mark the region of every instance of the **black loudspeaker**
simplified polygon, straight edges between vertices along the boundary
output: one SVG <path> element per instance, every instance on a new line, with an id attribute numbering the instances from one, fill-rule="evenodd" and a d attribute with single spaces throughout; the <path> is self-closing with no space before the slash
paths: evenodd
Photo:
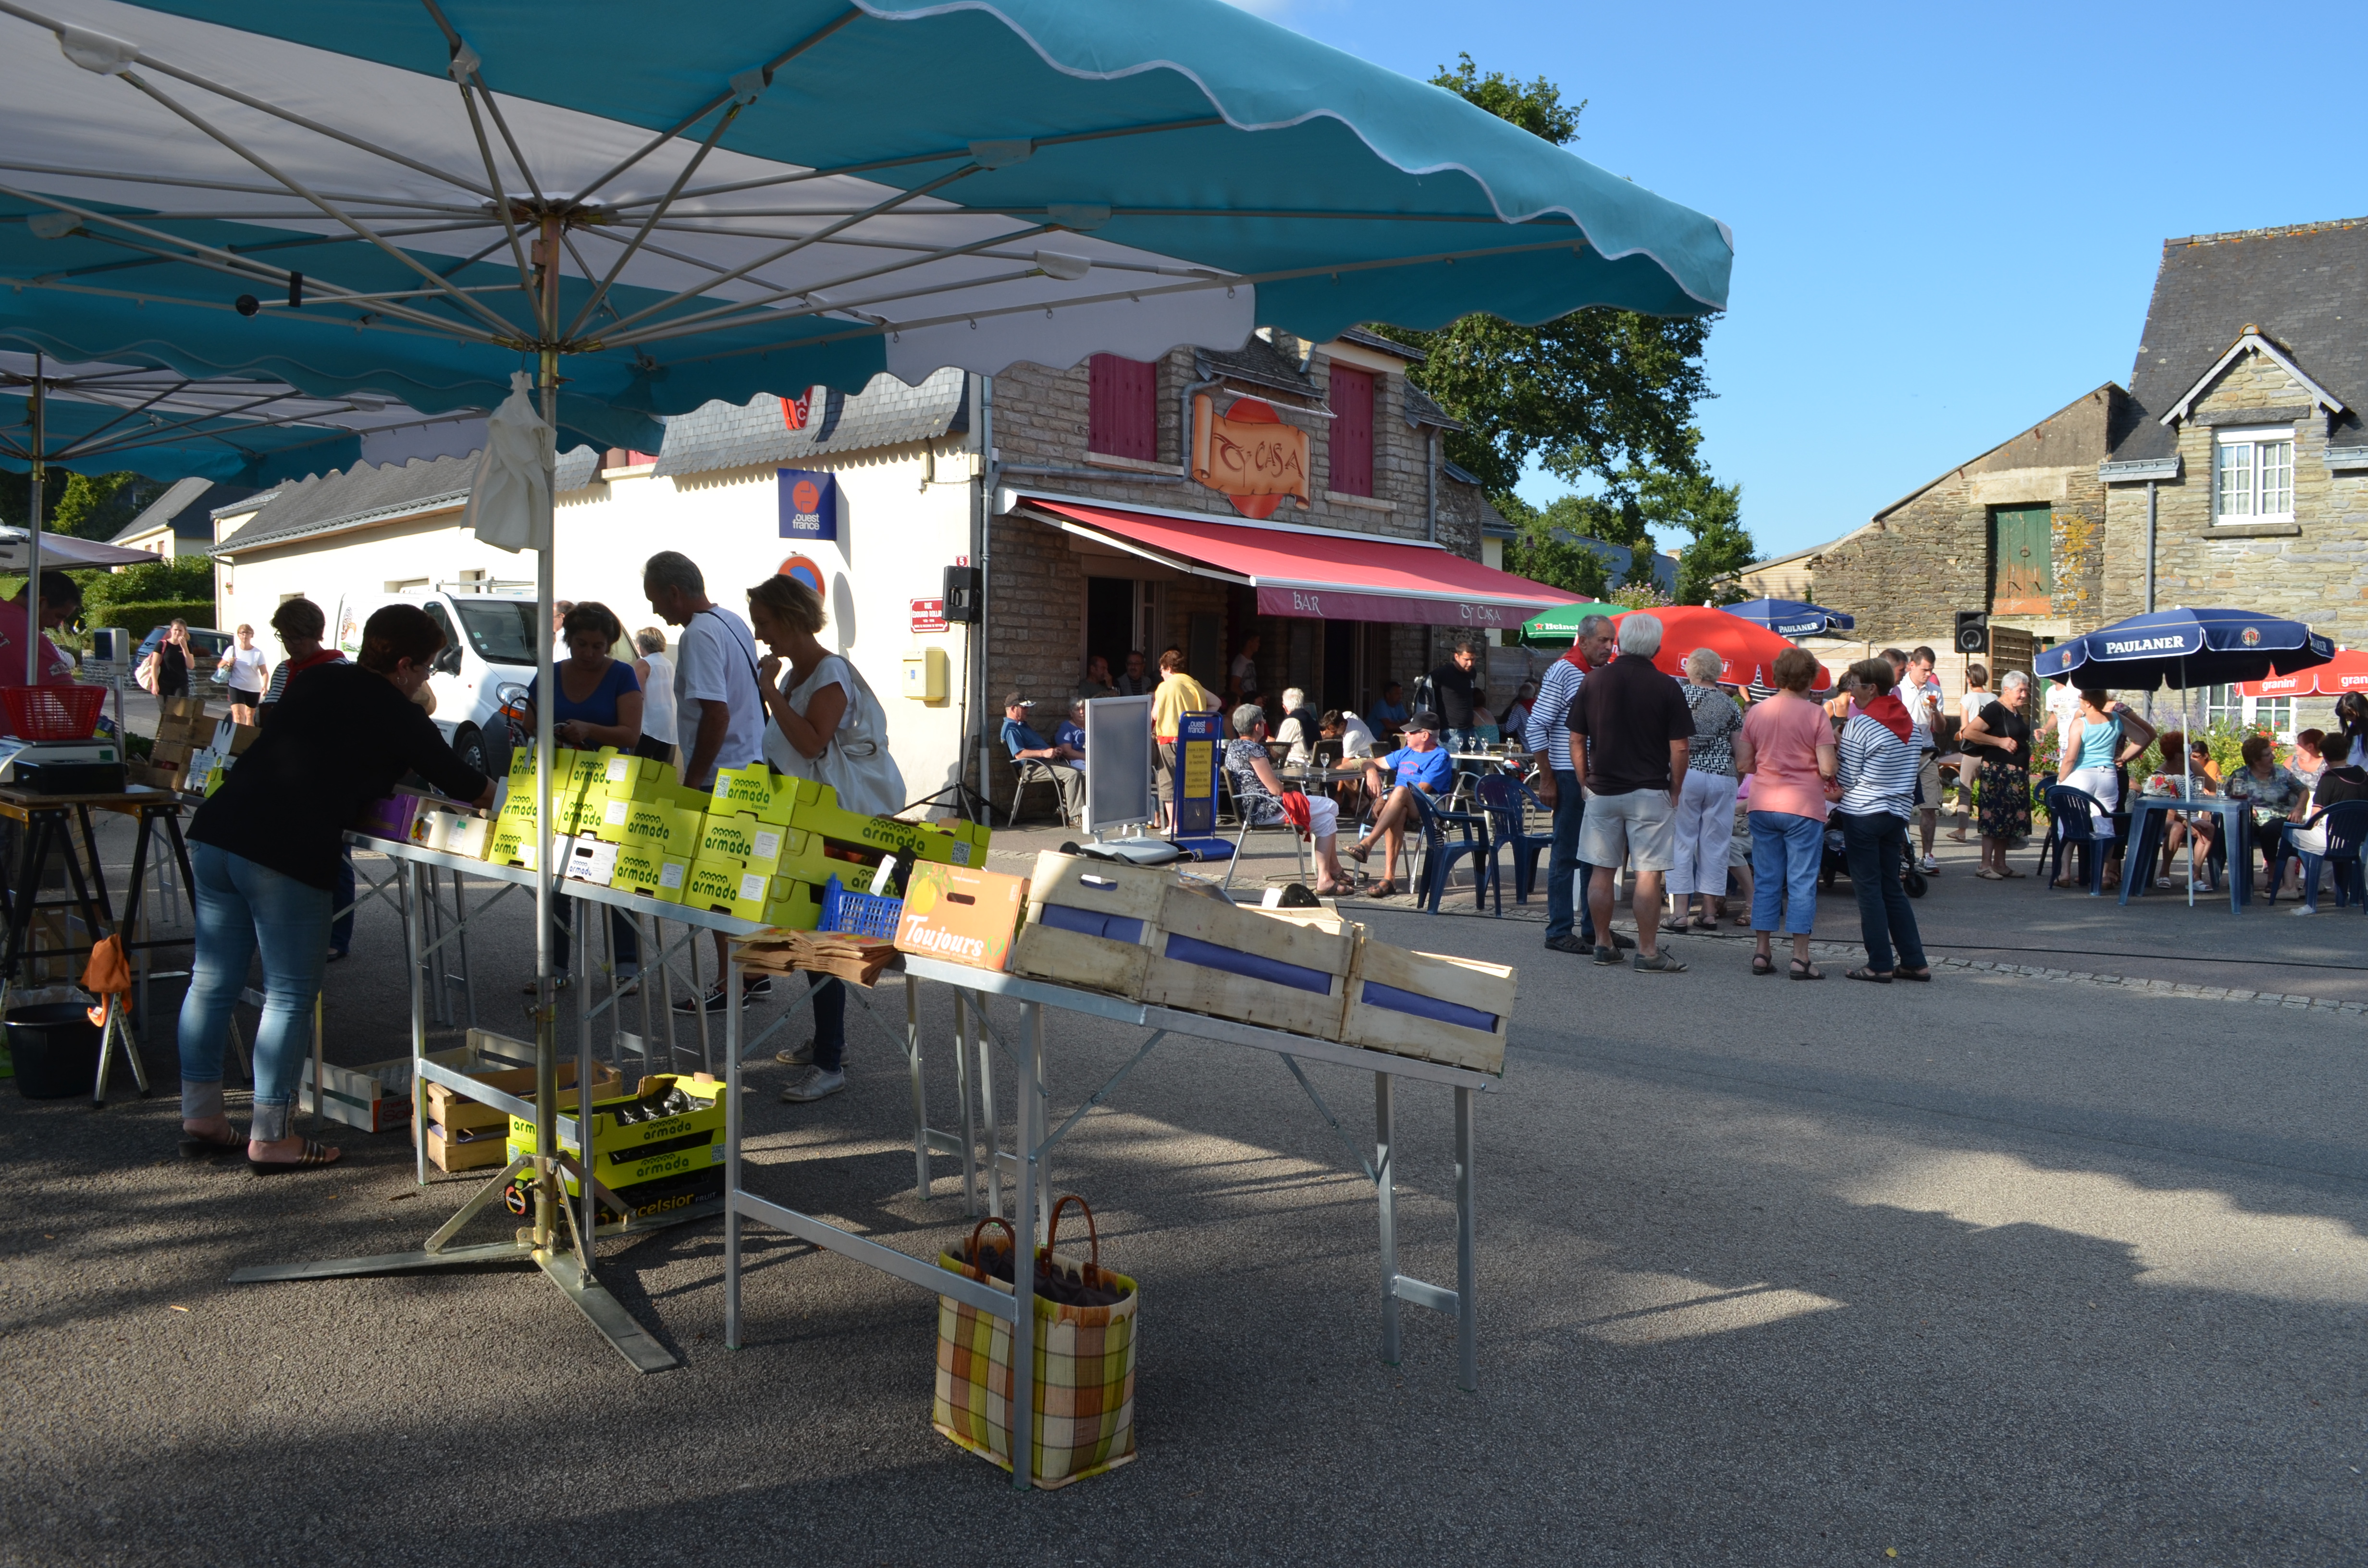
<path id="1" fill-rule="evenodd" d="M 1987 612 L 1960 611 L 1955 613 L 1953 646 L 1956 652 L 1968 654 L 1986 653 L 1990 650 Z"/>
<path id="2" fill-rule="evenodd" d="M 980 568 L 950 566 L 944 569 L 942 595 L 944 617 L 949 623 L 976 623 L 981 619 L 983 595 L 983 574 Z"/>

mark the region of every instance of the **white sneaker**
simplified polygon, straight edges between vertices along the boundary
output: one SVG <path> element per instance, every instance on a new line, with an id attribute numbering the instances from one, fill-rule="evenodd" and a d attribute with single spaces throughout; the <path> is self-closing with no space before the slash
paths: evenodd
<path id="1" fill-rule="evenodd" d="M 846 1085 L 845 1074 L 840 1070 L 825 1070 L 808 1065 L 803 1073 L 795 1078 L 780 1092 L 780 1098 L 784 1103 L 805 1103 L 818 1100 L 841 1091 Z"/>
<path id="2" fill-rule="evenodd" d="M 1926 854 L 1920 863 L 1920 869 L 1927 874 L 1939 874 L 1941 869 L 1936 858 L 1930 854 Z"/>
<path id="3" fill-rule="evenodd" d="M 2306 905 L 2299 905 L 2288 912 L 2294 916 L 2305 916 L 2314 915 L 2317 911 Z"/>

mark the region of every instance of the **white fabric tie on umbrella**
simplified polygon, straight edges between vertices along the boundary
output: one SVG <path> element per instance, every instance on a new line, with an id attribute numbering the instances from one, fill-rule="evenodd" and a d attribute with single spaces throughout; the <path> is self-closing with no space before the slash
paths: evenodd
<path id="1" fill-rule="evenodd" d="M 524 372 L 512 373 L 512 391 L 488 419 L 485 443 L 463 518 L 479 540 L 514 553 L 526 549 L 542 550 L 546 542 L 545 526 L 552 514 L 551 479 L 546 463 L 553 434 L 535 406 L 530 378 Z"/>

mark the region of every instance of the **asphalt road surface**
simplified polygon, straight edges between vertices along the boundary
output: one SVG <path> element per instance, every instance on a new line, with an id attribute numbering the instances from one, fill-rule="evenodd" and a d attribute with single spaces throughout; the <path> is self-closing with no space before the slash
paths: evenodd
<path id="1" fill-rule="evenodd" d="M 1094 1201 L 1106 1259 L 1143 1282 L 1136 1463 L 1057 1494 L 1029 1495 L 929 1428 L 935 1301 L 894 1279 L 752 1227 L 744 1350 L 723 1348 L 720 1224 L 610 1246 L 603 1278 L 687 1365 L 636 1377 L 535 1274 L 512 1268 L 262 1287 L 223 1282 L 245 1264 L 411 1248 L 471 1190 L 466 1177 L 415 1187 L 404 1138 L 345 1133 L 342 1168 L 265 1181 L 175 1158 L 171 986 L 162 986 L 148 1057 L 160 1094 L 104 1110 L 1 1095 L 0 1563 L 313 1563 L 1137 1562 L 2327 1563 L 2368 1557 L 2368 1393 L 2361 1347 L 2368 1276 L 2364 1024 L 2358 1012 L 1949 968 L 1930 986 L 1750 978 L 1739 939 L 1674 938 L 1689 973 L 1648 977 L 1541 951 L 1536 908 L 1423 917 L 1398 902 L 1366 913 L 1389 940 L 1521 965 L 1512 1059 L 1479 1113 L 1481 1392 L 1457 1391 L 1452 1321 L 1410 1308 L 1402 1365 L 1379 1364 L 1373 1193 L 1277 1061 L 1264 1053 L 1173 1039 L 1076 1130 L 1054 1162 L 1054 1184 Z M 1948 957 L 2359 1001 L 2356 971 L 2290 969 L 2232 986 L 2196 966 L 2262 957 L 2359 965 L 2365 924 L 2098 903 L 2025 883 L 1975 883 L 1961 850 L 1918 910 Z M 902 1057 L 854 1020 L 848 1093 L 808 1108 L 778 1104 L 768 1062 L 747 1103 L 755 1186 L 920 1256 L 962 1233 L 956 1163 L 939 1158 L 934 1201 L 913 1194 Z M 1448 1096 L 1412 1085 L 1399 1094 L 1406 1271 L 1453 1279 Z M 361 1063 L 404 1051 L 403 973 L 393 921 L 373 911 L 327 990 L 332 1057 Z M 1127 1059 L 1133 1032 L 1056 1015 L 1050 1040 L 1057 1116 Z M 517 1030 L 531 929 L 516 911 L 472 949 L 485 1026 Z M 1371 1136 L 1366 1078 L 1310 1063 L 1315 1085 L 1360 1138 Z M 945 995 L 924 993 L 935 1104 L 951 1104 Z M 1982 945 L 2176 952 L 2177 958 L 2022 960 Z M 1855 932 L 1847 884 L 1821 907 L 1821 940 Z"/>

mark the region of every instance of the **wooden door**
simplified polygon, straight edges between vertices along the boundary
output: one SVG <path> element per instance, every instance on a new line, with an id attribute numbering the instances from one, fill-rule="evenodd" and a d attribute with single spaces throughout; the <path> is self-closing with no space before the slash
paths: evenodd
<path id="1" fill-rule="evenodd" d="M 1991 548 L 1991 609 L 1995 612 L 2045 615 L 2051 610 L 2052 583 L 2051 550 L 2052 507 L 2042 506 L 1994 507 L 1990 515 Z"/>

